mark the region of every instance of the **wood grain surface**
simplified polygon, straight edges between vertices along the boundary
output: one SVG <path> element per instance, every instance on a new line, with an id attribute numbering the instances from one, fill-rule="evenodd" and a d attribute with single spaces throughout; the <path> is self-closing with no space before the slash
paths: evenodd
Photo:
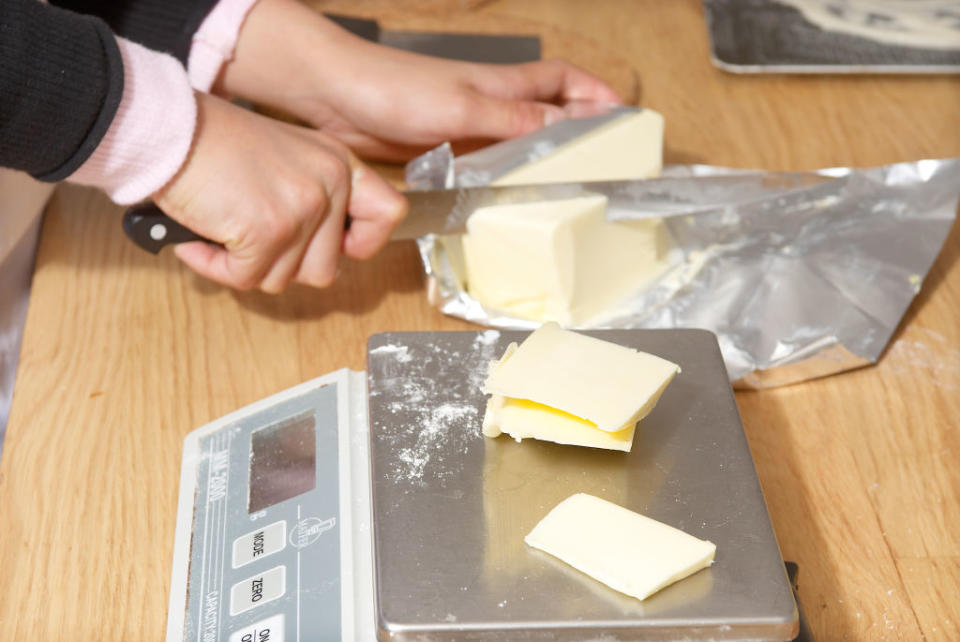
<path id="1" fill-rule="evenodd" d="M 7 589 L 0 603 L 0 630 L 8 640 L 159 640 L 164 635 L 182 438 L 197 426 L 290 386 L 342 367 L 363 369 L 366 336 L 384 330 L 454 330 L 474 327 L 444 316 L 427 304 L 417 251 L 411 242 L 395 243 L 368 263 L 345 263 L 338 283 L 324 292 L 295 287 L 279 296 L 232 292 L 195 277 L 167 252 L 156 258 L 137 249 L 121 235 L 118 207 L 91 190 L 61 186 L 46 215 L 0 477 L 0 571 Z M 784 558 L 800 564 L 800 599 L 817 640 L 959 640 L 960 634 L 960 229 L 957 225 L 878 366 L 780 389 L 736 394 Z M 546 56 L 563 56 L 609 79 L 619 90 L 666 115 L 666 161 L 790 170 L 842 165 L 868 166 L 922 158 L 960 156 L 960 80 L 956 77 L 740 77 L 712 68 L 701 6 L 696 0 L 427 2 L 422 12 L 411 2 L 313 2 L 319 8 L 379 17 L 384 28 L 541 34 Z"/>

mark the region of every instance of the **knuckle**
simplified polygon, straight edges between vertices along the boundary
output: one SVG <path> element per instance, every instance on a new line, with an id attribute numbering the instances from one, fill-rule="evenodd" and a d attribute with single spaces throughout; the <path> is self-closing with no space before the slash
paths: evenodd
<path id="1" fill-rule="evenodd" d="M 332 156 L 326 164 L 323 170 L 331 185 L 337 186 L 349 184 L 351 171 L 345 162 L 339 158 Z"/>
<path id="2" fill-rule="evenodd" d="M 311 275 L 308 285 L 319 289 L 326 288 L 332 285 L 336 277 L 336 273 L 333 271 L 325 271 L 320 273 Z"/>
<path id="3" fill-rule="evenodd" d="M 354 249 L 352 257 L 359 260 L 366 260 L 371 258 L 376 255 L 380 248 L 379 246 L 372 245 L 369 245 Z"/>
<path id="4" fill-rule="evenodd" d="M 297 235 L 300 227 L 299 223 L 294 216 L 291 216 L 289 212 L 281 210 L 273 210 L 262 218 L 263 234 L 269 245 L 274 246 L 284 246 L 294 239 Z"/>
<path id="5" fill-rule="evenodd" d="M 465 130 L 471 123 L 477 112 L 477 100 L 470 94 L 461 95 L 456 99 L 450 101 L 448 115 L 449 120 L 453 126 L 458 131 Z"/>
<path id="6" fill-rule="evenodd" d="M 393 225 L 399 224 L 408 215 L 409 209 L 409 203 L 405 198 L 400 200 L 397 207 L 389 208 L 385 217 L 388 222 Z"/>
<path id="7" fill-rule="evenodd" d="M 256 271 L 252 267 L 242 271 L 234 276 L 232 286 L 239 290 L 248 291 L 253 289 L 260 285 Z"/>
<path id="8" fill-rule="evenodd" d="M 562 58 L 553 57 L 543 61 L 545 68 L 551 70 L 555 73 L 566 73 L 573 69 L 574 65 Z"/>
<path id="9" fill-rule="evenodd" d="M 293 193 L 294 209 L 295 211 L 304 213 L 304 216 L 310 216 L 317 212 L 323 212 L 328 206 L 329 200 L 326 192 L 318 181 L 305 179 L 299 181 L 292 185 L 291 189 Z"/>
<path id="10" fill-rule="evenodd" d="M 282 293 L 285 290 L 288 283 L 287 281 L 273 281 L 269 282 L 260 283 L 260 290 L 268 294 L 274 295 Z"/>
<path id="11" fill-rule="evenodd" d="M 305 277 L 303 280 L 306 284 L 316 288 L 326 288 L 332 285 L 336 279 L 339 271 L 335 262 L 330 262 L 319 266 L 315 266 Z"/>

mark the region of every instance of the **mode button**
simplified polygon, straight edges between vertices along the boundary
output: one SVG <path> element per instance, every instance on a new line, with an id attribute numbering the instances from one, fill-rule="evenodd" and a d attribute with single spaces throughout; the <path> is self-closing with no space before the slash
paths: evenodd
<path id="1" fill-rule="evenodd" d="M 239 568 L 253 561 L 280 551 L 286 546 L 286 521 L 281 520 L 246 534 L 236 539 L 233 545 L 233 568 Z"/>

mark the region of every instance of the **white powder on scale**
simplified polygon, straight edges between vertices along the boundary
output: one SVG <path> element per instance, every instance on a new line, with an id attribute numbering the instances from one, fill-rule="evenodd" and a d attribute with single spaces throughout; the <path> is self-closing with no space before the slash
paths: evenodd
<path id="1" fill-rule="evenodd" d="M 457 334 L 448 339 L 439 334 L 433 343 L 387 344 L 370 350 L 370 369 L 378 373 L 379 390 L 371 390 L 371 397 L 382 397 L 381 407 L 387 411 L 372 427 L 378 439 L 384 439 L 395 445 L 395 457 L 389 464 L 391 482 L 423 485 L 429 478 L 443 482 L 455 474 L 471 442 L 480 440 L 480 422 L 484 400 L 480 389 L 487 373 L 487 364 L 495 358 L 500 337 L 499 330 L 478 332 L 466 349 L 452 349 L 450 341 L 456 342 Z"/>

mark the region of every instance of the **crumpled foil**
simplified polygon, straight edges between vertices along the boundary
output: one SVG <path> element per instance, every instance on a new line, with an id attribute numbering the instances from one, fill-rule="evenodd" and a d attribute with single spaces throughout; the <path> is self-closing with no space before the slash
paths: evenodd
<path id="1" fill-rule="evenodd" d="M 838 168 L 788 173 L 737 170 L 703 165 L 668 166 L 662 175 L 677 178 L 668 189 L 637 198 L 636 207 L 607 213 L 612 221 L 649 215 L 650 210 L 661 212 L 675 244 L 668 258 L 670 267 L 647 287 L 629 298 L 612 316 L 589 328 L 704 328 L 715 332 L 732 382 L 741 388 L 764 388 L 789 384 L 876 363 L 936 258 L 953 223 L 960 198 L 960 158 L 899 163 L 870 169 Z M 455 159 L 447 144 L 411 161 L 406 171 L 411 188 L 432 189 L 484 184 L 516 166 L 547 153 L 557 145 L 618 114 L 567 122 L 539 131 L 534 140 L 518 139 Z M 528 329 L 540 324 L 485 308 L 465 291 L 459 238 L 433 235 L 417 240 L 427 276 L 429 301 L 449 315 L 492 327 Z"/>

